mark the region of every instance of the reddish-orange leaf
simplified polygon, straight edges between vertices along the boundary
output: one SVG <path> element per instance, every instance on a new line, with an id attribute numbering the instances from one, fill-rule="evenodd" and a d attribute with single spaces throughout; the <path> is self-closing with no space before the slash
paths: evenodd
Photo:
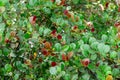
<path id="1" fill-rule="evenodd" d="M 63 54 L 62 55 L 62 60 L 64 61 L 68 61 L 68 59 L 67 55 Z"/>
<path id="2" fill-rule="evenodd" d="M 69 52 L 67 56 L 69 60 L 73 55 L 73 52 Z"/>
<path id="3" fill-rule="evenodd" d="M 48 49 L 52 48 L 51 47 L 51 46 L 50 42 L 45 41 L 47 42 L 44 43 L 44 47 Z"/>

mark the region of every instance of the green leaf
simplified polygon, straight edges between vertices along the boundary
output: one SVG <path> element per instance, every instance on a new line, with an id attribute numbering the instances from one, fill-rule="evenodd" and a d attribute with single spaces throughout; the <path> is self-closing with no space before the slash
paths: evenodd
<path id="1" fill-rule="evenodd" d="M 0 0 L 0 6 L 4 6 L 8 1 L 9 0 Z"/>
<path id="2" fill-rule="evenodd" d="M 97 42 L 93 42 L 90 46 L 92 47 L 90 48 L 97 50 L 97 47 L 99 43 Z"/>
<path id="3" fill-rule="evenodd" d="M 50 14 L 51 12 L 52 11 L 48 8 L 44 7 L 43 10 L 46 14 Z"/>
<path id="4" fill-rule="evenodd" d="M 61 72 L 61 66 L 57 66 L 57 72 Z"/>
<path id="5" fill-rule="evenodd" d="M 88 57 L 89 54 L 88 51 L 84 51 L 83 49 L 82 54 L 86 57 Z"/>
<path id="6" fill-rule="evenodd" d="M 3 32 L 5 29 L 5 24 L 4 23 L 0 23 L 0 35 L 4 33 Z"/>
<path id="7" fill-rule="evenodd" d="M 74 0 L 73 2 L 74 4 L 78 4 L 79 2 L 79 0 Z"/>
<path id="8" fill-rule="evenodd" d="M 38 0 L 29 0 L 29 4 L 30 6 L 34 6 L 37 1 Z"/>
<path id="9" fill-rule="evenodd" d="M 61 26 L 60 28 L 59 26 L 57 29 L 57 32 L 61 32 L 62 30 Z"/>
<path id="10" fill-rule="evenodd" d="M 103 80 L 105 80 L 105 76 L 101 71 L 97 71 L 96 70 L 98 79 Z"/>
<path id="11" fill-rule="evenodd" d="M 57 18 L 59 19 L 55 19 L 57 20 L 55 21 L 57 25 L 61 25 L 59 26 L 64 27 L 67 23 L 68 25 L 68 22 L 62 18 Z"/>
<path id="12" fill-rule="evenodd" d="M 81 50 L 88 51 L 90 50 L 90 46 L 88 44 L 84 44 L 82 45 L 81 46 Z"/>
<path id="13" fill-rule="evenodd" d="M 6 64 L 5 66 L 5 70 L 8 72 L 9 72 L 13 69 L 12 68 L 11 64 Z"/>
<path id="14" fill-rule="evenodd" d="M 98 45 L 98 49 L 100 53 L 104 53 L 104 45 L 105 44 L 101 43 L 99 44 Z"/>
<path id="15" fill-rule="evenodd" d="M 14 80 L 18 80 L 20 74 L 15 74 L 14 76 Z"/>
<path id="16" fill-rule="evenodd" d="M 92 49 L 91 49 L 88 51 L 91 55 L 96 54 L 96 51 Z"/>
<path id="17" fill-rule="evenodd" d="M 6 57 L 9 53 L 10 55 L 10 50 L 8 48 L 4 48 L 3 51 L 3 53 Z"/>
<path id="18" fill-rule="evenodd" d="M 70 80 L 70 74 L 65 74 L 64 76 L 64 80 Z"/>
<path id="19" fill-rule="evenodd" d="M 120 41 L 117 42 L 118 47 L 120 47 Z"/>
<path id="20" fill-rule="evenodd" d="M 96 65 L 95 67 L 94 63 L 90 63 L 88 66 L 89 69 L 92 70 L 96 70 Z"/>
<path id="21" fill-rule="evenodd" d="M 111 45 L 114 45 L 116 43 L 115 40 L 116 39 L 111 38 L 109 41 Z"/>
<path id="22" fill-rule="evenodd" d="M 40 27 L 39 30 L 39 34 L 42 35 L 43 35 L 44 29 L 44 27 Z"/>
<path id="23" fill-rule="evenodd" d="M 84 42 L 83 40 L 80 40 L 78 41 L 76 46 L 77 46 L 79 49 L 81 45 L 85 43 Z"/>
<path id="24" fill-rule="evenodd" d="M 62 76 L 64 76 L 66 72 L 64 71 L 61 72 Z"/>
<path id="25" fill-rule="evenodd" d="M 65 64 L 63 63 L 61 63 L 61 70 L 64 70 Z"/>
<path id="26" fill-rule="evenodd" d="M 1 0 L 0 2 L 0 6 L 4 6 L 4 2 L 3 4 Z"/>
<path id="27" fill-rule="evenodd" d="M 21 70 L 23 68 L 22 65 L 21 61 L 17 61 L 16 60 L 15 65 L 17 68 L 17 69 Z"/>
<path id="28" fill-rule="evenodd" d="M 73 75 L 71 80 L 77 80 L 78 78 L 78 74 L 75 74 Z"/>
<path id="29" fill-rule="evenodd" d="M 110 46 L 108 45 L 104 45 L 104 53 L 108 53 L 110 50 Z"/>
<path id="30" fill-rule="evenodd" d="M 37 39 L 38 39 L 39 35 L 36 31 L 33 36 L 32 34 L 32 38 Z"/>
<path id="31" fill-rule="evenodd" d="M 103 42 L 106 42 L 108 38 L 107 35 L 103 34 L 101 38 Z"/>
<path id="32" fill-rule="evenodd" d="M 69 49 L 69 45 L 65 45 L 62 47 L 62 51 L 68 51 Z"/>
<path id="33" fill-rule="evenodd" d="M 24 34 L 24 37 L 27 39 L 31 37 L 31 34 L 28 32 Z"/>
<path id="34" fill-rule="evenodd" d="M 99 44 L 98 45 L 98 50 L 105 58 L 106 54 L 104 53 L 108 53 L 110 50 L 110 46 L 106 45 L 102 43 L 101 43 Z"/>
<path id="35" fill-rule="evenodd" d="M 46 36 L 50 34 L 51 30 L 48 28 L 44 29 L 44 33 L 43 31 L 44 35 L 45 36 Z"/>
<path id="36" fill-rule="evenodd" d="M 82 46 L 80 47 L 82 51 L 82 54 L 86 57 L 88 57 L 90 48 L 91 47 L 87 44 L 82 44 L 84 45 L 80 45 Z"/>
<path id="37" fill-rule="evenodd" d="M 88 36 L 83 36 L 82 39 L 85 43 L 87 43 L 89 39 Z M 86 35 L 87 35 L 87 34 L 86 33 Z"/>
<path id="38" fill-rule="evenodd" d="M 0 14 L 4 12 L 5 11 L 5 7 L 4 6 L 0 6 Z"/>
<path id="39" fill-rule="evenodd" d="M 61 44 L 60 43 L 56 43 L 54 47 L 56 51 L 60 51 L 61 49 Z"/>
<path id="40" fill-rule="evenodd" d="M 89 42 L 90 44 L 97 41 L 96 40 L 94 37 L 90 37 Z"/>
<path id="41" fill-rule="evenodd" d="M 111 71 L 107 71 L 106 74 L 106 76 L 110 74 L 112 75 L 112 72 Z"/>
<path id="42" fill-rule="evenodd" d="M 32 32 L 33 30 L 33 29 L 30 23 L 27 23 L 27 25 L 28 31 Z"/>
<path id="43" fill-rule="evenodd" d="M 91 60 L 96 60 L 97 56 L 97 54 L 92 54 L 91 56 Z"/>
<path id="44" fill-rule="evenodd" d="M 110 53 L 110 58 L 114 59 L 115 58 L 117 57 L 117 53 L 118 52 L 114 51 Z"/>
<path id="45" fill-rule="evenodd" d="M 75 43 L 71 43 L 69 46 L 69 49 L 70 51 L 76 49 L 76 44 Z"/>
<path id="46" fill-rule="evenodd" d="M 49 71 L 51 75 L 55 75 L 57 72 L 56 67 L 50 67 Z"/>
<path id="47" fill-rule="evenodd" d="M 7 3 L 8 1 L 9 0 L 0 0 L 0 3 L 2 1 L 3 3 Z"/>
<path id="48" fill-rule="evenodd" d="M 0 50 L 0 57 L 2 54 L 2 50 Z"/>
<path id="49" fill-rule="evenodd" d="M 89 80 L 90 79 L 90 75 L 87 73 L 82 76 L 83 80 Z"/>
<path id="50" fill-rule="evenodd" d="M 112 70 L 110 66 L 106 65 L 103 69 L 106 74 L 107 71 L 111 71 Z"/>
<path id="51" fill-rule="evenodd" d="M 114 68 L 112 71 L 112 75 L 115 76 L 119 75 L 120 73 L 119 69 Z"/>
<path id="52" fill-rule="evenodd" d="M 44 78 L 38 78 L 38 80 L 44 80 Z"/>
<path id="53" fill-rule="evenodd" d="M 47 7 L 52 8 L 52 4 L 53 6 L 52 1 L 48 1 L 44 3 L 44 6 Z"/>

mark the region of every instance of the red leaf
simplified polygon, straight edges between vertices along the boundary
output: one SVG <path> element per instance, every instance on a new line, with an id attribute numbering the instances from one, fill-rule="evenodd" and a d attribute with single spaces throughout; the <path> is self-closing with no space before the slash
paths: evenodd
<path id="1" fill-rule="evenodd" d="M 116 27 L 120 26 L 120 22 L 117 22 L 113 25 Z"/>
<path id="2" fill-rule="evenodd" d="M 48 56 L 49 54 L 49 52 L 44 48 L 42 48 L 41 51 L 43 55 Z"/>
<path id="3" fill-rule="evenodd" d="M 38 17 L 34 16 L 33 17 L 33 21 L 36 21 L 36 18 Z"/>
<path id="4" fill-rule="evenodd" d="M 67 56 L 69 60 L 73 55 L 73 52 L 69 52 Z"/>
<path id="5" fill-rule="evenodd" d="M 45 42 L 44 45 L 45 48 L 50 49 L 51 47 L 51 46 L 50 42 Z"/>
<path id="6" fill-rule="evenodd" d="M 36 22 L 36 16 L 32 16 L 28 18 L 30 19 L 29 20 L 32 25 L 34 25 Z"/>
<path id="7" fill-rule="evenodd" d="M 62 37 L 59 33 L 59 35 L 57 35 L 57 39 L 60 40 L 62 39 Z"/>
<path id="8" fill-rule="evenodd" d="M 68 10 L 64 10 L 64 15 L 70 14 L 69 13 L 69 11 Z"/>
<path id="9" fill-rule="evenodd" d="M 81 61 L 81 62 L 83 66 L 87 67 L 89 65 L 90 61 L 88 58 L 86 58 Z"/>
<path id="10" fill-rule="evenodd" d="M 92 27 L 91 32 L 94 32 L 95 30 L 95 28 L 93 28 Z"/>
<path id="11" fill-rule="evenodd" d="M 5 43 L 10 43 L 10 41 L 7 37 L 7 39 L 5 39 Z"/>
<path id="12" fill-rule="evenodd" d="M 63 54 L 62 55 L 62 60 L 64 61 L 68 61 L 68 59 L 67 55 Z"/>
<path id="13" fill-rule="evenodd" d="M 57 65 L 57 63 L 55 62 L 51 62 L 51 66 L 53 67 Z"/>
<path id="14" fill-rule="evenodd" d="M 43 61 L 42 58 L 39 58 L 39 62 L 41 63 Z"/>
<path id="15" fill-rule="evenodd" d="M 105 7 L 108 8 L 109 4 L 109 2 L 106 2 Z"/>

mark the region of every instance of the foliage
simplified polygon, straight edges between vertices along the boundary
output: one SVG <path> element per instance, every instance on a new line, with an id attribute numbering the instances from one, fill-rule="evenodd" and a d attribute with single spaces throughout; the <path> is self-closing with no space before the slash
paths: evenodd
<path id="1" fill-rule="evenodd" d="M 112 0 L 0 0 L 0 64 L 1 62 L 0 69 L 0 79 L 3 80 L 105 80 L 120 79 L 120 20 L 119 14 L 120 12 L 120 8 L 119 3 Z"/>

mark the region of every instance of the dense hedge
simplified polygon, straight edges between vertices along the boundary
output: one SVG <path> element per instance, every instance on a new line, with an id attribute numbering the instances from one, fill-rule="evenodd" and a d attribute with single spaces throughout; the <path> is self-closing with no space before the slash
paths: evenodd
<path id="1" fill-rule="evenodd" d="M 120 78 L 120 9 L 119 0 L 114 1 L 112 0 L 0 0 L 0 80 L 119 80 Z"/>

